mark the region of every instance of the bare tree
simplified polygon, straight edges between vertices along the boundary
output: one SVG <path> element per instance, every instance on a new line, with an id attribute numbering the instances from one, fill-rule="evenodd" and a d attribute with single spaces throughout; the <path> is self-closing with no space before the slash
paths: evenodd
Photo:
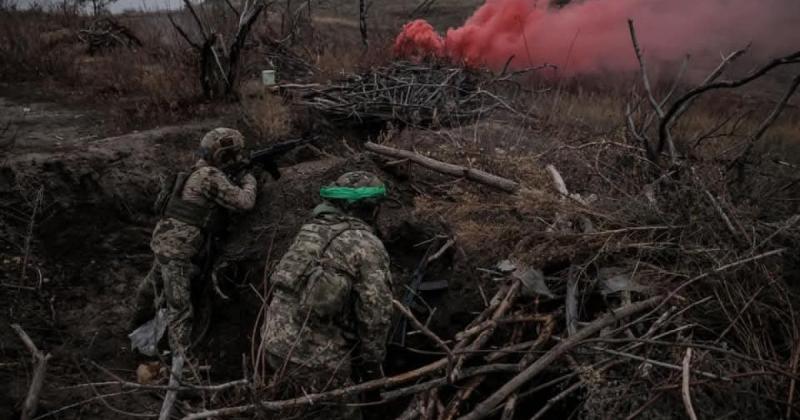
<path id="1" fill-rule="evenodd" d="M 15 0 L 0 0 L 0 11 L 5 10 L 12 10 L 16 8 L 17 6 L 17 1 Z"/>
<path id="2" fill-rule="evenodd" d="M 645 58 L 637 39 L 633 21 L 629 19 L 629 28 L 634 50 L 640 66 L 644 97 L 640 97 L 634 92 L 632 102 L 627 105 L 628 130 L 633 137 L 642 143 L 649 159 L 657 164 L 661 160 L 662 153 L 666 151 L 673 166 L 680 163 L 679 149 L 690 147 L 685 141 L 679 144 L 672 131 L 680 119 L 692 106 L 698 98 L 711 92 L 739 88 L 763 77 L 779 67 L 800 63 L 800 51 L 777 58 L 754 70 L 742 78 L 733 80 L 720 80 L 729 65 L 748 51 L 749 46 L 722 57 L 720 64 L 706 76 L 702 83 L 673 100 L 688 61 L 688 56 L 673 85 L 662 99 L 657 98 L 649 80 Z M 782 112 L 800 84 L 800 75 L 797 75 L 773 110 L 749 137 L 743 153 L 733 162 L 739 164 L 752 150 L 753 144 L 759 140 Z M 650 105 L 651 111 L 642 110 L 644 102 Z M 634 121 L 635 113 L 642 116 L 639 122 Z M 714 135 L 708 133 L 703 136 Z"/>
<path id="3" fill-rule="evenodd" d="M 231 3 L 227 2 L 231 10 L 237 13 L 238 17 L 236 30 L 233 35 L 226 38 L 231 40 L 229 44 L 225 44 L 221 35 L 208 29 L 189 0 L 184 0 L 185 7 L 190 13 L 198 28 L 203 41 L 197 42 L 169 15 L 169 19 L 176 31 L 193 47 L 198 51 L 201 59 L 201 82 L 204 96 L 209 99 L 225 96 L 230 96 L 233 92 L 238 74 L 239 63 L 242 50 L 247 37 L 252 26 L 266 7 L 264 0 L 244 0 L 240 12 Z"/>
<path id="4" fill-rule="evenodd" d="M 359 0 L 359 24 L 362 41 L 365 48 L 367 48 L 369 43 L 368 42 L 367 22 L 368 12 L 369 5 L 367 4 L 367 0 Z"/>
<path id="5" fill-rule="evenodd" d="M 91 4 L 93 16 L 97 16 L 105 12 L 108 5 L 115 2 L 117 0 L 76 0 L 81 6 L 85 6 Z"/>

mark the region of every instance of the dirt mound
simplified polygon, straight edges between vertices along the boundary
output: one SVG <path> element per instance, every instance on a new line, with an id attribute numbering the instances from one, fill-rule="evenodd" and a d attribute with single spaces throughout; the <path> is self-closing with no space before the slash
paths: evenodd
<path id="1" fill-rule="evenodd" d="M 9 309 L 9 323 L 20 323 L 38 345 L 54 355 L 48 371 L 49 382 L 42 396 L 39 412 L 47 412 L 92 395 L 81 387 L 62 393 L 58 389 L 106 377 L 92 363 L 111 369 L 127 380 L 133 380 L 138 361 L 128 350 L 126 326 L 136 286 L 149 267 L 152 258 L 148 245 L 155 218 L 150 209 L 161 177 L 175 168 L 191 166 L 196 139 L 215 124 L 211 123 L 169 127 L 105 139 L 16 149 L 4 159 L 0 168 L 0 212 L 5 239 L 0 274 L 5 292 L 0 299 L 0 304 Z M 380 174 L 389 185 L 390 197 L 381 214 L 378 229 L 393 257 L 395 288 L 399 295 L 426 248 L 416 245 L 444 232 L 439 222 L 419 220 L 412 212 L 414 191 L 407 185 L 408 174 L 390 167 L 385 171 L 378 162 L 361 153 L 342 158 L 320 155 L 315 147 L 288 155 L 279 181 L 272 181 L 266 173 L 261 174 L 257 207 L 248 213 L 231 216 L 231 229 L 220 239 L 219 286 L 229 300 L 215 295 L 211 328 L 197 353 L 208 377 L 216 381 L 241 378 L 243 355 L 252 361 L 251 345 L 258 337 L 255 329 L 266 286 L 265 277 L 286 249 L 298 229 L 319 201 L 318 190 L 348 170 L 367 170 Z M 28 354 L 14 333 L 6 327 L 0 329 L 0 354 L 4 360 L 16 360 L 0 372 L 4 386 L 0 393 L 6 407 L 17 407 L 27 391 L 25 368 Z M 442 308 L 433 322 L 444 328 L 466 309 L 435 293 L 429 297 Z M 135 412 L 156 407 L 161 400 L 143 394 L 121 401 L 117 407 Z M 454 253 L 449 253 L 430 271 L 429 276 L 444 275 L 453 265 Z M 91 418 L 104 418 L 102 411 L 85 413 Z"/>
<path id="2" fill-rule="evenodd" d="M 19 322 L 38 345 L 55 355 L 48 372 L 53 385 L 45 391 L 40 409 L 56 408 L 82 397 L 83 392 L 59 392 L 58 387 L 83 381 L 80 371 L 84 358 L 113 368 L 134 369 L 136 364 L 127 349 L 126 322 L 130 312 L 129 303 L 138 281 L 147 271 L 151 257 L 148 244 L 154 218 L 150 209 L 161 176 L 176 165 L 190 161 L 197 139 L 215 123 L 171 127 L 92 141 L 39 144 L 37 148 L 20 147 L 12 149 L 0 163 L 0 230 L 3 234 L 0 280 L 3 284 L 0 303 L 7 311 L 8 323 Z M 16 360 L 1 371 L 3 387 L 0 393 L 3 407 L 15 407 L 27 392 L 24 360 L 28 357 L 27 351 L 7 325 L 0 329 L 0 352 L 4 360 Z"/>
<path id="3" fill-rule="evenodd" d="M 196 350 L 204 377 L 209 383 L 241 378 L 246 371 L 258 370 L 258 326 L 269 288 L 267 276 L 319 199 L 318 189 L 351 169 L 374 171 L 387 181 L 390 193 L 378 222 L 378 231 L 390 251 L 396 297 L 403 296 L 416 268 L 432 252 L 443 251 L 422 273 L 424 281 L 446 281 L 447 291 L 424 291 L 411 309 L 458 354 L 455 370 L 502 369 L 476 378 L 462 377 L 418 394 L 417 402 L 439 398 L 465 410 L 496 392 L 517 372 L 540 363 L 534 359 L 544 352 L 550 366 L 519 390 L 519 410 L 542 410 L 565 415 L 579 405 L 582 418 L 593 418 L 642 410 L 665 419 L 675 414 L 676 398 L 663 390 L 675 389 L 684 348 L 697 348 L 692 370 L 705 378 L 693 384 L 693 399 L 709 414 L 727 413 L 723 395 L 737 395 L 737 408 L 755 418 L 776 417 L 782 406 L 762 402 L 765 396 L 781 395 L 794 379 L 777 361 L 796 359 L 793 312 L 794 286 L 783 283 L 797 263 L 786 251 L 797 248 L 799 218 L 777 210 L 780 218 L 760 220 L 757 205 L 734 200 L 720 185 L 713 162 L 653 180 L 650 164 L 635 155 L 640 148 L 602 137 L 572 141 L 556 140 L 525 124 L 496 121 L 444 130 L 407 130 L 379 136 L 385 145 L 504 176 L 520 187 L 512 194 L 420 167 L 412 162 L 353 151 L 325 138 L 284 158 L 283 176 L 275 182 L 261 173 L 257 207 L 249 213 L 231 216 L 231 228 L 219 240 L 218 277 L 221 296 L 215 296 L 209 338 Z M 149 209 L 160 174 L 190 164 L 194 143 L 206 125 L 165 129 L 34 152 L 27 150 L 8 156 L 0 169 L 0 209 L 6 233 L 0 277 L 13 293 L 0 295 L 0 304 L 10 309 L 10 322 L 20 322 L 40 346 L 55 354 L 41 408 L 44 413 L 93 394 L 74 384 L 109 378 L 92 361 L 131 381 L 138 361 L 127 352 L 125 324 L 134 287 L 150 265 L 149 234 L 155 219 Z M 27 352 L 9 329 L 0 330 L 0 356 L 16 362 L 0 373 L 6 385 L 0 396 L 11 407 L 23 398 Z M 422 334 L 410 335 L 403 348 L 391 346 L 386 373 L 405 372 L 444 354 Z M 156 411 L 162 395 L 141 393 L 116 399 L 115 406 L 138 413 Z M 599 338 L 576 342 L 568 357 L 559 358 L 563 343 L 605 318 L 609 321 Z M 651 310 L 627 325 L 609 329 L 617 319 L 603 313 L 636 306 Z M 212 406 L 234 406 L 249 398 L 232 394 Z M 89 418 L 106 418 L 108 411 L 86 413 Z M 318 149 L 337 150 L 334 157 Z"/>

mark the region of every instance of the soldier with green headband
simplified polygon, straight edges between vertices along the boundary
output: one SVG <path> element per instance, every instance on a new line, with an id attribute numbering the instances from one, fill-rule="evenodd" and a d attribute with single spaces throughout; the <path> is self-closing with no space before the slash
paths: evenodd
<path id="1" fill-rule="evenodd" d="M 333 185 L 321 188 L 320 194 L 324 201 L 314 209 L 312 219 L 301 228 L 290 248 L 280 261 L 271 277 L 274 294 L 266 314 L 263 335 L 269 364 L 275 371 L 275 386 L 301 396 L 305 393 L 321 392 L 351 384 L 351 369 L 356 368 L 364 376 L 379 376 L 386 349 L 386 343 L 392 316 L 391 278 L 388 253 L 370 225 L 374 222 L 379 201 L 386 195 L 385 185 L 377 176 L 367 172 L 350 172 L 341 176 Z M 360 419 L 360 411 L 344 405 L 314 405 L 302 418 Z"/>

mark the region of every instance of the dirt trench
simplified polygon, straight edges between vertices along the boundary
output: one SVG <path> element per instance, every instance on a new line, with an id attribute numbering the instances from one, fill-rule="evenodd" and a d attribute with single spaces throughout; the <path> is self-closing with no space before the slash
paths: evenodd
<path id="1" fill-rule="evenodd" d="M 142 360 L 130 353 L 126 329 L 136 287 L 151 265 L 149 238 L 156 219 L 151 208 L 161 177 L 175 168 L 191 166 L 196 142 L 203 133 L 219 123 L 212 121 L 162 128 L 109 138 L 63 141 L 47 137 L 34 148 L 27 137 L 0 160 L 0 232 L 4 239 L 0 244 L 0 306 L 3 310 L 0 331 L 0 418 L 16 417 L 32 373 L 29 354 L 8 324 L 19 323 L 41 349 L 53 354 L 38 412 L 47 413 L 92 396 L 90 389 L 73 387 L 78 384 L 109 379 L 93 363 L 101 366 L 128 380 L 135 380 L 135 369 Z M 314 192 L 346 171 L 361 169 L 380 173 L 390 186 L 391 196 L 381 213 L 378 229 L 392 256 L 396 296 L 402 296 L 404 286 L 426 249 L 419 244 L 443 231 L 441 226 L 416 220 L 413 210 L 413 195 L 402 173 L 383 171 L 376 162 L 363 154 L 335 157 L 305 150 L 288 157 L 279 181 L 272 181 L 267 174 L 261 174 L 257 207 L 249 213 L 233 216 L 231 226 L 223 241 L 221 260 L 227 263 L 220 276 L 220 286 L 230 300 L 214 297 L 213 320 L 206 339 L 196 351 L 210 381 L 241 378 L 243 357 L 251 361 L 255 322 L 262 304 L 262 284 L 269 267 L 278 260 L 319 198 Z M 432 294 L 426 297 L 438 309 L 432 323 L 436 329 L 451 330 L 467 314 L 459 291 Z M 161 395 L 144 393 L 112 400 L 116 408 L 134 412 L 156 411 Z M 428 278 L 452 277 L 462 257 L 450 251 L 428 271 Z M 59 418 L 108 418 L 111 412 L 100 404 L 88 404 L 62 412 Z M 398 371 L 420 362 L 419 356 L 392 347 L 387 370 Z M 476 294 L 466 290 L 464 295 L 477 300 Z"/>

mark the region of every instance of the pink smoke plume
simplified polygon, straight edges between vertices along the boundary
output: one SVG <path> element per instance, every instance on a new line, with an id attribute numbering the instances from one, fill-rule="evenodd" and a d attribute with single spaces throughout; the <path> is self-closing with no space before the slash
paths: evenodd
<path id="1" fill-rule="evenodd" d="M 423 20 L 414 20 L 404 25 L 402 30 L 395 40 L 393 51 L 396 55 L 409 58 L 414 60 L 418 60 L 426 56 L 441 57 L 444 53 L 444 40 L 438 35 L 430 24 Z"/>
<path id="2" fill-rule="evenodd" d="M 628 70 L 636 67 L 626 22 L 629 17 L 635 22 L 639 39 L 649 59 L 670 61 L 679 59 L 688 53 L 697 56 L 718 56 L 720 52 L 740 48 L 753 41 L 753 51 L 763 56 L 785 52 L 791 48 L 800 48 L 800 0 L 595 0 L 575 1 L 562 8 L 551 7 L 549 0 L 487 0 L 461 27 L 448 29 L 443 38 L 425 21 L 415 21 L 406 25 L 397 39 L 395 54 L 418 58 L 423 55 L 445 56 L 470 65 L 501 69 L 511 58 L 510 67 L 516 69 L 548 63 L 557 65 L 568 73 L 582 73 L 603 70 Z"/>

